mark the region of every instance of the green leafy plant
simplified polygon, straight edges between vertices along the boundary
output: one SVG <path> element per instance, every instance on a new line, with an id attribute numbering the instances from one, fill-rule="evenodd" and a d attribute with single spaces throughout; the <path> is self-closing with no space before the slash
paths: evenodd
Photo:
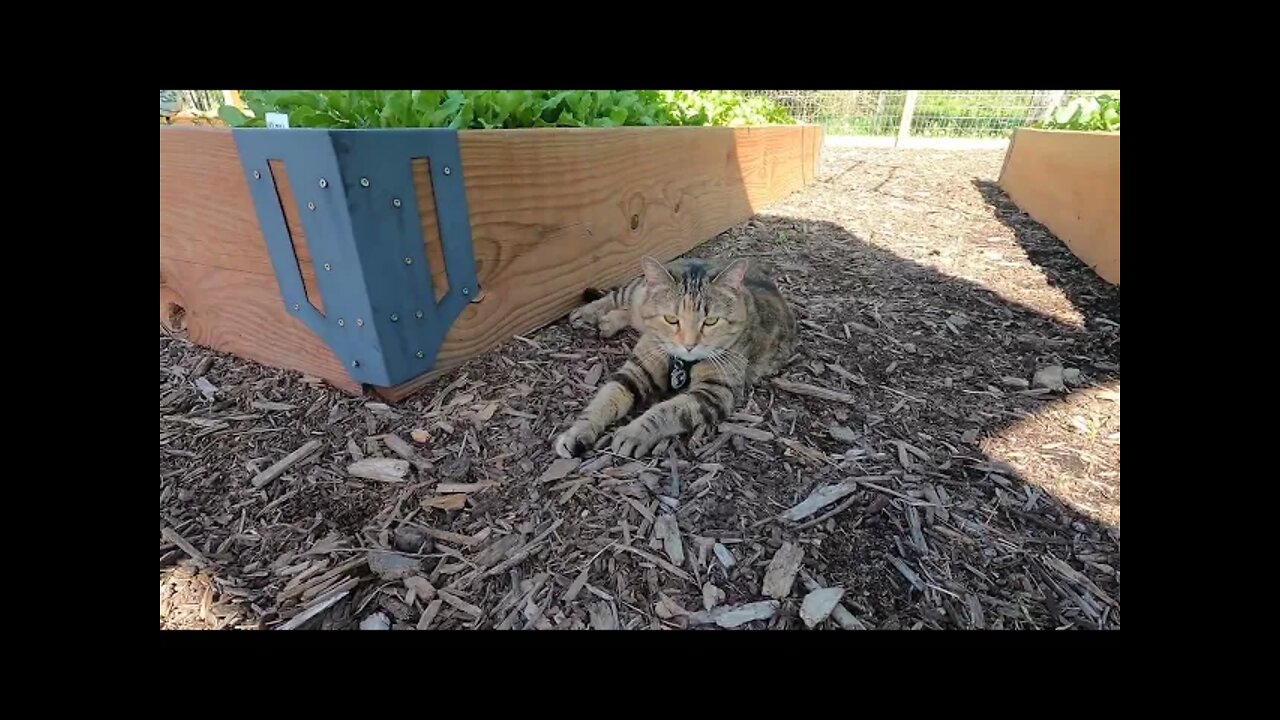
<path id="1" fill-rule="evenodd" d="M 267 112 L 287 114 L 290 127 L 317 128 L 380 128 L 443 127 L 458 129 L 704 125 L 729 126 L 796 123 L 787 110 L 766 98 L 729 91 L 531 90 L 331 90 L 269 91 L 241 91 L 252 117 L 231 106 L 222 106 L 218 116 L 232 127 L 263 127 Z"/>
<path id="2" fill-rule="evenodd" d="M 1120 97 L 1107 94 L 1101 94 L 1096 96 L 1076 98 L 1064 106 L 1055 110 L 1049 118 L 1037 125 L 1041 128 L 1084 131 L 1120 132 Z"/>

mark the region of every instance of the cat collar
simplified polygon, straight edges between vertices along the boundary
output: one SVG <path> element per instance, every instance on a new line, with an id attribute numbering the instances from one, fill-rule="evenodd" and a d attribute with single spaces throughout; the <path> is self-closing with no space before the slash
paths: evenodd
<path id="1" fill-rule="evenodd" d="M 669 361 L 668 366 L 669 381 L 672 391 L 679 392 L 687 387 L 691 378 L 691 371 L 692 367 L 697 361 L 689 361 L 673 356 L 668 356 Z"/>

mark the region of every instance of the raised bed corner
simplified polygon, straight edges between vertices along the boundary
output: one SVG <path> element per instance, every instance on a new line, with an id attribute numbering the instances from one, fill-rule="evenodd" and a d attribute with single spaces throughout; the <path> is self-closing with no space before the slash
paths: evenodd
<path id="1" fill-rule="evenodd" d="M 1023 128 L 1015 132 L 1007 149 L 999 184 L 1017 206 L 1052 232 L 1102 278 L 1115 285 L 1120 285 L 1120 133 L 1066 131 Z"/>
<path id="2" fill-rule="evenodd" d="M 619 283 L 636 273 L 641 254 L 673 259 L 813 180 L 822 140 L 820 127 L 804 125 L 743 128 L 643 128 L 456 131 L 433 129 L 353 131 L 160 127 L 160 250 L 162 323 L 186 332 L 191 341 L 268 365 L 302 372 L 354 393 L 369 385 L 391 401 L 406 397 L 432 377 L 507 340 L 561 317 L 579 302 L 584 288 Z"/>

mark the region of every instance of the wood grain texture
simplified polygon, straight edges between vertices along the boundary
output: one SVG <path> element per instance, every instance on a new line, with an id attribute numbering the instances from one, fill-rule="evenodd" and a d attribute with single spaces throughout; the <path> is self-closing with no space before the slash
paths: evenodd
<path id="1" fill-rule="evenodd" d="M 160 324 L 171 332 L 185 332 L 185 313 L 184 302 L 177 292 L 162 279 L 160 283 Z"/>
<path id="2" fill-rule="evenodd" d="M 426 248 L 426 255 L 435 299 L 438 301 L 449 292 L 449 284 L 445 264 L 442 241 L 438 225 L 429 158 L 413 158 L 411 162 L 411 173 L 414 185 L 416 203 L 419 210 L 420 226 Z"/>
<path id="3" fill-rule="evenodd" d="M 197 344 L 240 356 L 269 366 L 296 370 L 322 378 L 336 387 L 348 392 L 358 393 L 362 386 L 347 375 L 345 368 L 324 343 L 303 324 L 286 311 L 273 275 L 206 266 L 179 260 L 161 258 L 160 267 L 165 276 L 166 286 L 162 287 L 162 316 L 167 291 L 183 310 L 182 318 L 188 339 Z"/>
<path id="4" fill-rule="evenodd" d="M 1102 278 L 1116 285 L 1120 285 L 1120 134 L 1018 129 L 1007 150 L 999 184 L 1018 207 L 1049 229 Z"/>
<path id="5" fill-rule="evenodd" d="M 310 271 L 302 275 L 305 293 L 310 304 L 323 314 L 324 305 L 316 277 L 317 269 L 310 253 L 301 215 L 301 208 L 293 191 L 287 168 L 284 162 L 279 160 L 269 160 L 268 165 L 271 180 L 275 185 L 277 194 L 280 199 L 295 258 L 300 263 L 299 268 L 304 266 L 309 267 Z"/>
<path id="6" fill-rule="evenodd" d="M 813 180 L 823 136 L 815 125 L 750 128 L 659 128 L 555 129 L 463 132 L 460 145 L 482 301 L 471 304 L 454 324 L 438 356 L 435 373 L 380 393 L 397 400 L 421 387 L 434 376 L 510 338 L 560 318 L 579 303 L 586 286 L 607 287 L 636 275 L 640 256 L 646 253 L 665 259 L 674 258 Z M 161 128 L 161 269 L 168 290 L 183 298 L 191 340 L 270 365 L 304 371 L 350 390 L 354 384 L 326 346 L 284 310 L 230 131 L 210 128 Z M 433 278 L 442 275 L 433 205 L 424 205 L 423 220 Z M 309 286 L 315 277 L 310 258 L 300 246 L 298 263 Z"/>

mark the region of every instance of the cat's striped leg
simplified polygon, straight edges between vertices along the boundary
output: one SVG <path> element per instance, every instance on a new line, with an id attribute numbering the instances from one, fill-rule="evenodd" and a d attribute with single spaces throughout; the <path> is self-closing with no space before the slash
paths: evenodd
<path id="1" fill-rule="evenodd" d="M 571 326 L 582 329 L 597 329 L 601 337 L 608 338 L 629 326 L 632 320 L 631 308 L 636 305 L 636 296 L 643 284 L 643 277 L 633 280 L 604 294 L 591 302 L 574 310 L 569 317 Z"/>
<path id="2" fill-rule="evenodd" d="M 612 451 L 620 455 L 639 458 L 646 455 L 661 439 L 690 432 L 702 427 L 712 430 L 732 413 L 736 401 L 734 386 L 717 367 L 706 360 L 692 367 L 689 389 L 652 407 L 641 416 L 616 432 L 612 442 Z"/>
<path id="3" fill-rule="evenodd" d="M 578 417 L 572 426 L 558 437 L 554 446 L 557 454 L 565 458 L 577 456 L 593 447 L 598 437 L 612 424 L 623 417 L 637 404 L 646 404 L 664 392 L 668 386 L 665 365 L 665 354 L 655 344 L 642 340 L 626 363 L 609 378 Z"/>

